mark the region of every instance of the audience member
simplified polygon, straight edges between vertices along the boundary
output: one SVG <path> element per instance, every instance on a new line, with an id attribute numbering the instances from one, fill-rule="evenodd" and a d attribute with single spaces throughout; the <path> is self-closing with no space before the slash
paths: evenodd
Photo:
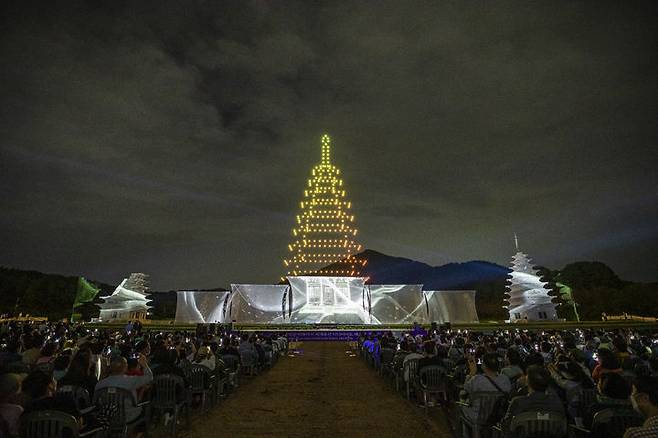
<path id="1" fill-rule="evenodd" d="M 631 393 L 631 387 L 627 381 L 619 374 L 615 373 L 603 373 L 597 386 L 598 392 L 596 402 L 588 408 L 583 419 L 583 423 L 586 428 L 591 428 L 594 416 L 599 412 L 604 409 L 630 405 L 629 397 Z"/>
<path id="2" fill-rule="evenodd" d="M 95 387 L 95 391 L 105 388 L 111 387 L 122 388 L 131 392 L 135 401 L 139 400 L 137 393 L 138 389 L 150 383 L 153 378 L 152 372 L 148 365 L 146 357 L 140 354 L 138 361 L 144 370 L 144 376 L 128 376 L 125 374 L 127 369 L 127 359 L 119 355 L 113 358 L 110 364 L 110 373 L 108 377 L 99 381 Z M 132 406 L 126 405 L 126 422 L 132 422 L 138 418 L 141 414 L 142 408 L 138 406 Z"/>
<path id="3" fill-rule="evenodd" d="M 646 419 L 642 427 L 629 428 L 625 433 L 624 438 L 641 438 L 658 437 L 658 378 L 651 376 L 645 376 L 637 379 L 636 383 L 634 383 L 632 392 L 630 399 L 635 410 L 641 414 Z"/>
<path id="4" fill-rule="evenodd" d="M 18 436 L 19 420 L 21 415 L 24 411 L 22 406 L 18 403 L 17 398 L 20 387 L 19 376 L 15 374 L 6 373 L 0 375 L 0 416 L 7 426 L 7 434 L 11 436 Z"/>
<path id="5" fill-rule="evenodd" d="M 551 378 L 547 370 L 543 367 L 539 365 L 530 365 L 527 370 L 528 395 L 515 397 L 511 400 L 506 414 L 502 421 L 504 431 L 508 428 L 512 418 L 517 415 L 523 412 L 540 412 L 545 413 L 550 412 L 565 415 L 564 405 L 558 396 L 548 390 Z"/>
<path id="6" fill-rule="evenodd" d="M 497 354 L 493 353 L 487 353 L 482 358 L 482 373 L 478 373 L 478 369 L 476 361 L 472 355 L 468 357 L 469 374 L 464 385 L 464 391 L 467 398 L 477 392 L 500 392 L 507 396 L 511 390 L 511 384 L 509 378 L 505 375 L 499 373 L 499 363 Z M 471 400 L 470 406 L 462 407 L 462 414 L 467 417 L 473 420 L 477 419 L 479 410 L 479 399 Z"/>

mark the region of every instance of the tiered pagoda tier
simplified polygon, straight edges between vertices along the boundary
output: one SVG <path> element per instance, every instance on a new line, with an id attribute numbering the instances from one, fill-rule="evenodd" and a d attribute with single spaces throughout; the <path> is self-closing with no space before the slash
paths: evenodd
<path id="1" fill-rule="evenodd" d="M 550 290 L 546 286 L 547 283 L 542 281 L 537 274 L 537 270 L 531 265 L 531 260 L 528 255 L 518 250 L 518 243 L 517 246 L 517 253 L 513 256 L 511 267 L 512 271 L 508 276 L 508 284 L 506 294 L 509 297 L 504 300 L 508 303 L 504 308 L 508 309 L 510 322 L 525 321 L 548 320 L 557 320 L 556 305 L 552 302 L 552 298 L 549 294 Z"/>
<path id="2" fill-rule="evenodd" d="M 284 261 L 288 276 L 326 275 L 331 276 L 358 276 L 364 261 L 358 260 L 353 256 L 361 250 L 361 246 L 356 240 L 357 230 L 354 225 L 354 216 L 351 212 L 351 203 L 348 199 L 338 168 L 331 163 L 331 141 L 329 135 L 324 135 L 321 140 L 321 162 L 313 168 L 300 204 L 300 211 L 296 218 L 296 223 L 292 231 L 293 241 L 288 245 L 289 255 Z"/>

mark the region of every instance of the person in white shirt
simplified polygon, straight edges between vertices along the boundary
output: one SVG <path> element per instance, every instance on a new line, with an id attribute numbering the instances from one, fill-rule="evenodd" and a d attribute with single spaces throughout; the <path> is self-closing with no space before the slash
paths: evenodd
<path id="1" fill-rule="evenodd" d="M 138 360 L 144 372 L 144 376 L 130 376 L 125 374 L 127 369 L 127 360 L 121 356 L 117 356 L 113 358 L 110 364 L 110 375 L 104 379 L 100 380 L 95 387 L 95 391 L 105 388 L 110 387 L 122 388 L 132 392 L 134 400 L 138 402 L 137 395 L 137 389 L 151 383 L 153 379 L 153 375 L 147 361 L 146 356 L 140 354 Z M 143 408 L 136 406 L 132 406 L 126 405 L 126 421 L 130 423 L 138 418 L 141 414 Z"/>
<path id="2" fill-rule="evenodd" d="M 215 370 L 216 364 L 216 359 L 211 350 L 208 346 L 201 346 L 198 350 L 193 361 L 194 364 L 198 364 L 206 367 L 211 371 Z"/>

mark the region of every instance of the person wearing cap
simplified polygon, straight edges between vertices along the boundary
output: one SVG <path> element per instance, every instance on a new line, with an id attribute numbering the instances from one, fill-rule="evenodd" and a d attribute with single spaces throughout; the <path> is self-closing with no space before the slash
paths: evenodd
<path id="1" fill-rule="evenodd" d="M 643 426 L 628 428 L 623 438 L 643 438 L 658 437 L 658 377 L 652 376 L 642 376 L 634 383 L 632 392 L 630 399 L 634 409 L 646 418 Z"/>
<path id="2" fill-rule="evenodd" d="M 8 373 L 0 375 L 0 416 L 4 421 L 7 427 L 7 433 L 11 436 L 17 436 L 19 432 L 19 423 L 20 417 L 23 412 L 23 408 L 18 404 L 17 404 L 15 399 L 19 392 L 20 386 L 19 375 Z"/>

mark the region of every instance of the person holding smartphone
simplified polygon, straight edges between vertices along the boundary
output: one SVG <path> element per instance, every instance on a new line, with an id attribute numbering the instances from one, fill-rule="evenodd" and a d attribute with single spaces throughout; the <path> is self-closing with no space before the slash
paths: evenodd
<path id="1" fill-rule="evenodd" d="M 468 399 L 470 395 L 479 392 L 501 392 L 507 395 L 512 389 L 510 380 L 507 376 L 499 373 L 499 364 L 498 355 L 494 353 L 486 353 L 481 359 L 482 374 L 478 373 L 478 367 L 476 357 L 471 354 L 467 354 L 467 361 L 469 370 L 469 374 L 466 379 L 462 396 Z M 478 399 L 474 399 L 469 406 L 461 406 L 462 414 L 474 422 L 478 417 L 479 407 Z"/>

